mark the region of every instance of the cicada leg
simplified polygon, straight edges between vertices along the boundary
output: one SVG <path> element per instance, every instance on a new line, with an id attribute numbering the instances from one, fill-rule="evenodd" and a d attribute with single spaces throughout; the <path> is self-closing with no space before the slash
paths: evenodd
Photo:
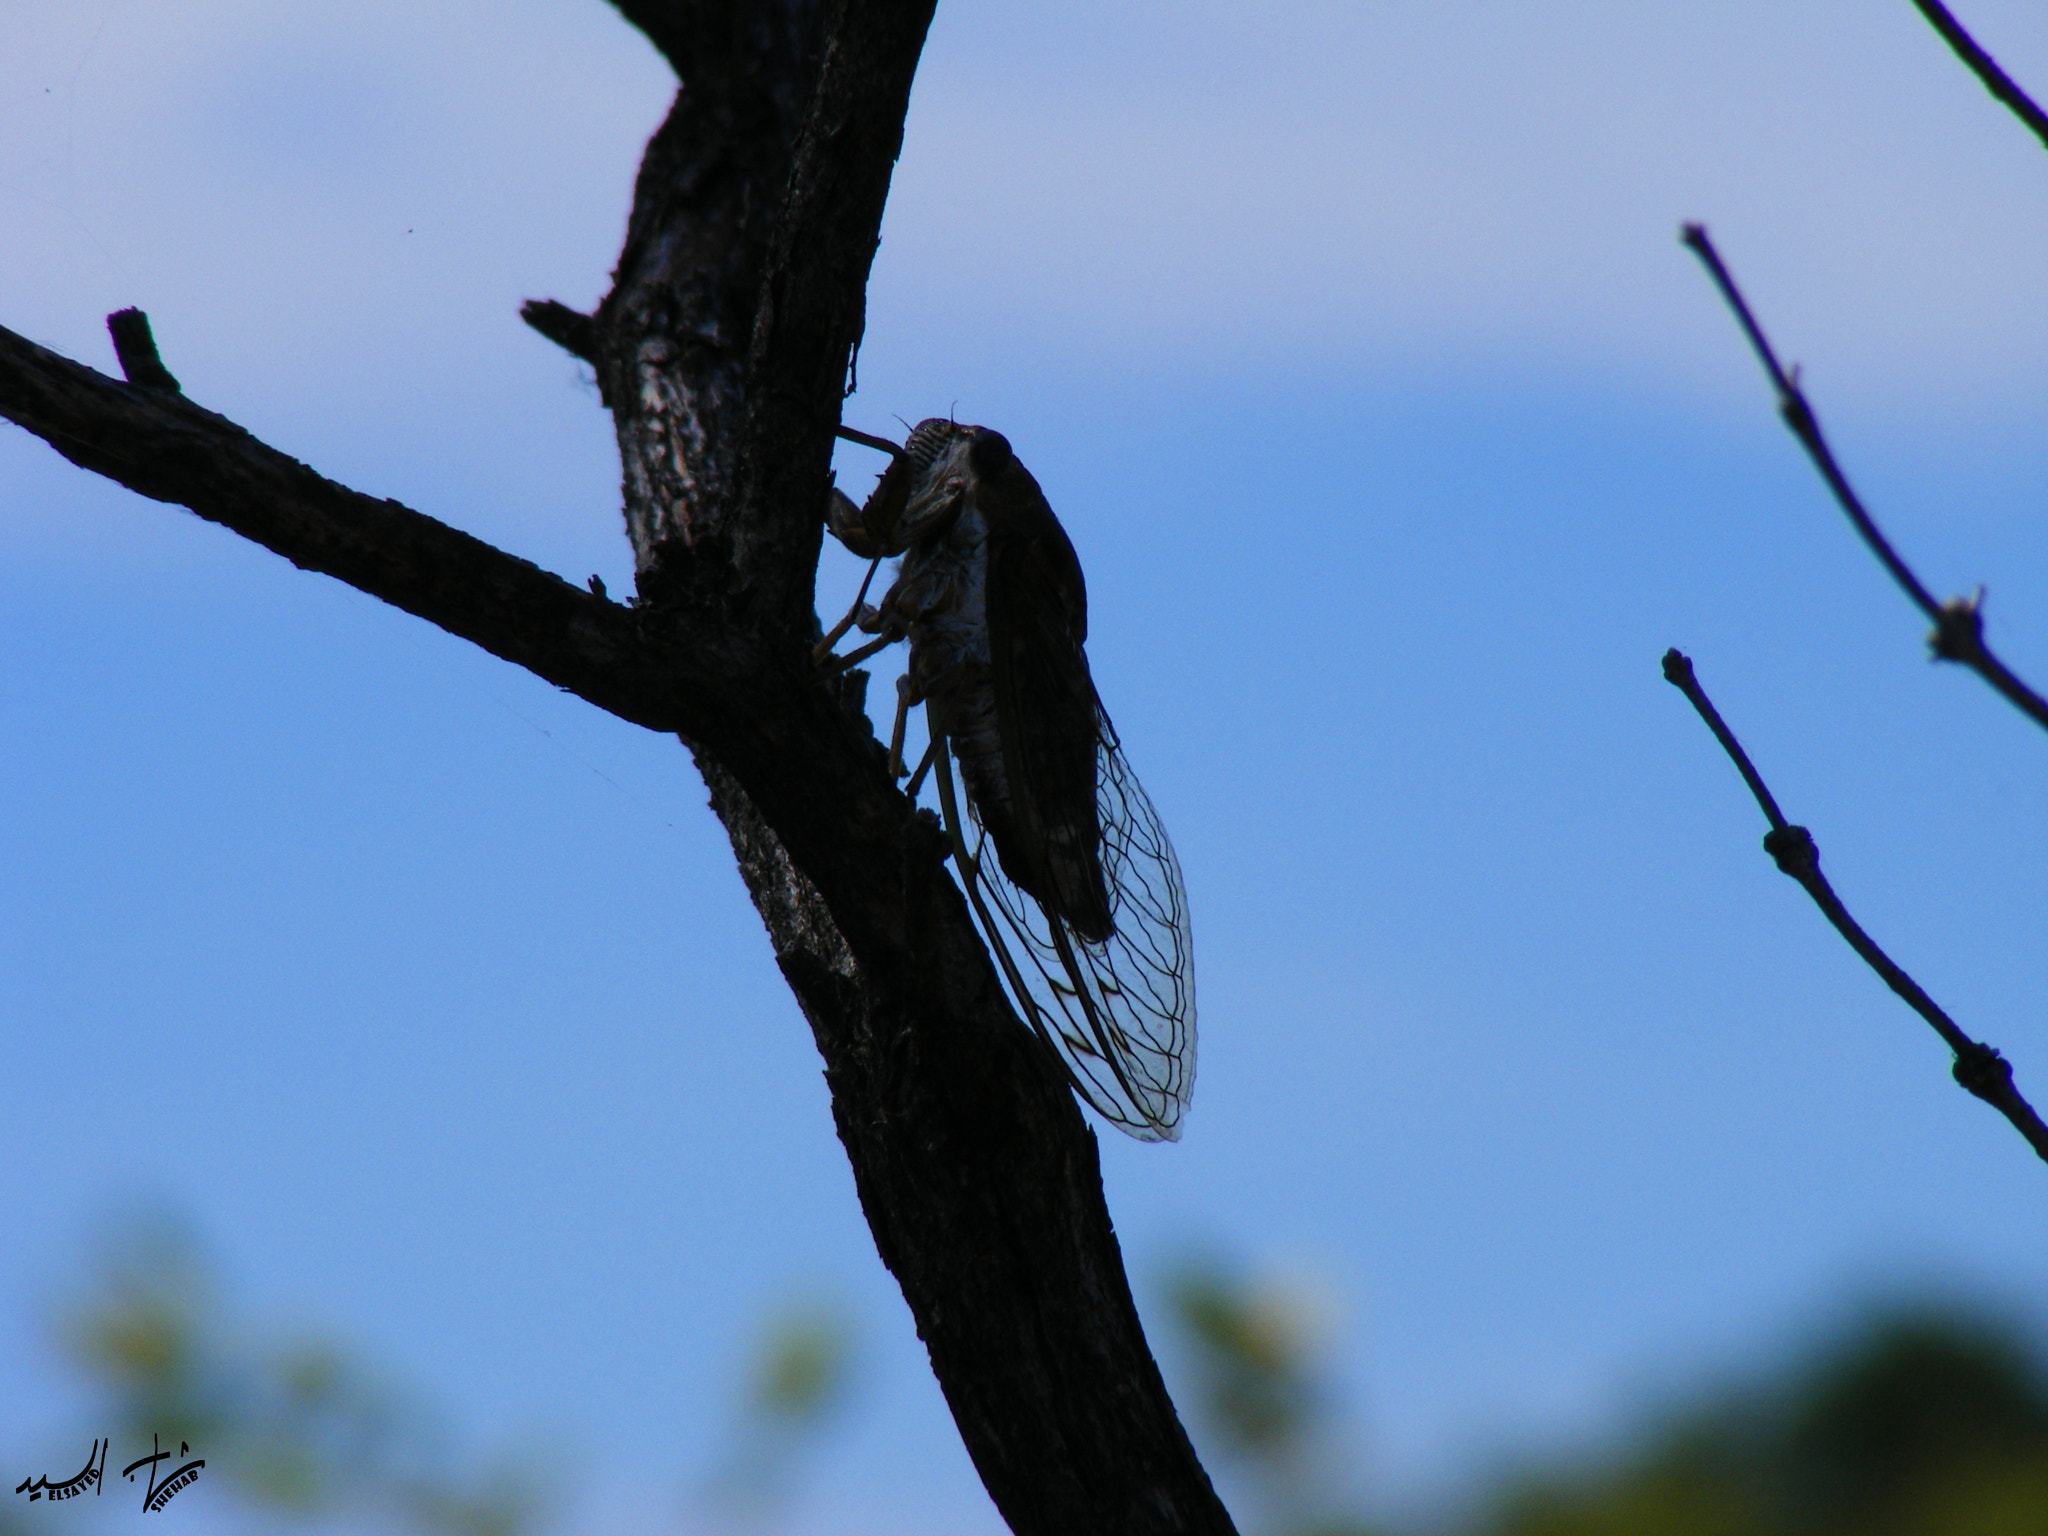
<path id="1" fill-rule="evenodd" d="M 888 763 L 892 779 L 901 778 L 905 772 L 902 755 L 909 709 L 923 698 L 912 682 L 911 676 L 907 673 L 898 678 L 896 685 L 898 700 L 892 731 Z M 935 743 L 940 739 L 934 733 L 931 739 Z M 930 760 L 931 753 L 928 749 L 926 761 Z M 909 793 L 915 795 L 914 783 Z"/>
<path id="2" fill-rule="evenodd" d="M 959 814 L 945 741 L 928 712 L 936 771 L 934 780 L 941 806 L 945 829 L 953 846 L 955 862 L 971 893 L 976 866 L 966 847 L 962 821 Z"/>
<path id="3" fill-rule="evenodd" d="M 904 638 L 901 633 L 893 633 L 886 631 L 878 638 L 845 655 L 830 658 L 825 670 L 828 676 L 844 672 L 882 650 Z"/>
<path id="4" fill-rule="evenodd" d="M 929 742 L 924 755 L 905 788 L 905 794 L 914 801 L 926 773 L 931 769 L 939 746 L 938 741 Z"/>
<path id="5" fill-rule="evenodd" d="M 852 605 L 846 614 L 821 640 L 814 649 L 813 662 L 822 665 L 838 642 L 861 616 L 868 591 L 883 557 L 877 556 L 872 561 Z"/>

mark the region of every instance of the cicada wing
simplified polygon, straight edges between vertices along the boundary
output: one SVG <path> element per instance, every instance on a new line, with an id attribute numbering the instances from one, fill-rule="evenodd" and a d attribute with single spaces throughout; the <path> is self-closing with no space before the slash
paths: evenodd
<path id="1" fill-rule="evenodd" d="M 1062 1057 L 1078 1092 L 1103 1118 L 1140 1140 L 1175 1140 L 1192 1092 L 1197 1053 L 1190 918 L 1180 868 L 1163 825 L 1125 759 L 1109 719 L 1098 711 L 1097 790 L 1102 862 L 1113 922 L 1108 937 L 1092 942 L 1004 875 L 994 842 L 968 799 L 966 843 L 988 901 L 975 903 L 1021 1012 Z"/>

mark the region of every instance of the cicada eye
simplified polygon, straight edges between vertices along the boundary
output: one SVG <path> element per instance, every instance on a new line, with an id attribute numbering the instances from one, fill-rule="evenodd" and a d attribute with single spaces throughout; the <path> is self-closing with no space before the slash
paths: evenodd
<path id="1" fill-rule="evenodd" d="M 985 428 L 974 428 L 969 449 L 969 463 L 978 476 L 990 476 L 1000 472 L 1010 464 L 1013 458 L 1013 452 L 1006 438 L 998 432 Z"/>

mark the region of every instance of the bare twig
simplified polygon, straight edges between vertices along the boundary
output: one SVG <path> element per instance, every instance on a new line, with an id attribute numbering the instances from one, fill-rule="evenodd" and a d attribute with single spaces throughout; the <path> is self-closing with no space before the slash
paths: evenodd
<path id="1" fill-rule="evenodd" d="M 1979 674 L 2017 708 L 2048 730 L 2048 701 L 2029 687 L 1990 651 L 1983 638 L 1982 589 L 1972 596 L 1938 601 L 1894 550 L 1848 483 L 1825 440 L 1814 413 L 1793 373 L 1783 368 L 1702 225 L 1691 222 L 1683 227 L 1682 241 L 1698 255 L 1737 318 L 1778 392 L 1780 414 L 1803 446 L 1861 537 L 1902 589 L 1935 625 L 1928 642 L 1936 657 L 1962 664 Z"/>
<path id="2" fill-rule="evenodd" d="M 1955 1054 L 1952 1073 L 1960 1085 L 2001 1112 L 2044 1160 L 2048 1160 L 2048 1128 L 2016 1088 L 2011 1065 L 1995 1048 L 1972 1039 L 1916 982 L 1885 954 L 1850 915 L 1820 870 L 1817 846 L 1806 827 L 1789 824 L 1749 758 L 1699 684 L 1690 659 L 1674 648 L 1663 655 L 1663 676 L 1685 694 L 1739 770 L 1772 827 L 1763 842 L 1780 870 L 1800 883 L 1838 932 L 1883 981 L 1934 1028 Z"/>
<path id="3" fill-rule="evenodd" d="M 1915 7 L 1980 81 L 1991 95 L 2007 107 L 2048 147 L 2048 116 L 1969 35 L 1940 0 L 1913 0 Z"/>

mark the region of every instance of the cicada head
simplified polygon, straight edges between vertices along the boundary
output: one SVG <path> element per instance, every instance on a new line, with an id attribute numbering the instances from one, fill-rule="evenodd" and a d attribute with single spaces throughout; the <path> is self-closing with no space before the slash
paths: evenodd
<path id="1" fill-rule="evenodd" d="M 1009 471 L 1016 463 L 1007 439 L 992 429 L 933 418 L 918 424 L 905 447 L 905 459 L 916 467 L 901 516 L 906 545 L 943 532 L 975 487 Z"/>
<path id="2" fill-rule="evenodd" d="M 852 552 L 866 559 L 901 555 L 921 532 L 933 525 L 934 492 L 943 490 L 947 478 L 943 464 L 955 433 L 961 431 L 949 419 L 930 418 L 916 426 L 900 450 L 886 440 L 843 428 L 841 436 L 891 453 L 891 461 L 864 504 L 857 508 L 842 494 L 835 491 L 828 519 L 832 533 Z M 914 503 L 918 510 L 914 517 L 909 510 Z"/>
<path id="3" fill-rule="evenodd" d="M 896 556 L 921 540 L 943 533 L 977 483 L 1007 473 L 1016 463 L 1007 439 L 991 429 L 959 424 L 947 418 L 929 418 L 915 426 L 901 449 L 862 434 L 842 433 L 875 447 L 890 448 L 894 456 L 865 503 L 856 510 L 850 500 L 835 492 L 829 523 L 835 536 L 855 554 L 868 558 Z"/>

